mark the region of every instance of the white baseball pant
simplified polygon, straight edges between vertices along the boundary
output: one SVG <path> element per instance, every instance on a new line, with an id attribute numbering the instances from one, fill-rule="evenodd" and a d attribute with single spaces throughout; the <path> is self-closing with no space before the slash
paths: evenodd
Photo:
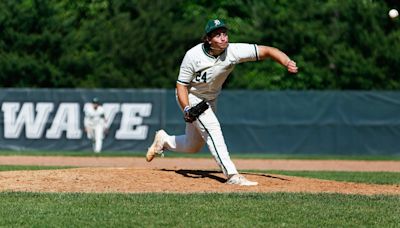
<path id="1" fill-rule="evenodd" d="M 165 139 L 164 148 L 171 151 L 189 153 L 194 153 L 199 152 L 205 143 L 206 142 L 209 149 L 215 160 L 227 178 L 228 177 L 233 174 L 237 174 L 238 172 L 234 164 L 231 160 L 223 135 L 219 122 L 214 112 L 216 109 L 216 101 L 212 102 L 209 102 L 211 108 L 207 109 L 198 119 L 192 123 L 186 123 L 185 134 L 176 136 L 174 135 L 169 136 Z M 189 101 L 192 107 L 197 104 L 202 100 L 189 93 Z"/>
<path id="2" fill-rule="evenodd" d="M 101 152 L 102 148 L 103 140 L 104 136 L 104 132 L 105 128 L 104 127 L 104 123 L 98 123 L 94 125 L 89 125 L 87 128 L 87 137 L 92 140 L 93 151 L 96 153 L 97 153 Z"/>

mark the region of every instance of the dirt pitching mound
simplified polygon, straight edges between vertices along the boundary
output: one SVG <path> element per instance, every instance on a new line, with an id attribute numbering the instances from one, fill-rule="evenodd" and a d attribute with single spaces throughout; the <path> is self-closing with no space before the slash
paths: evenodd
<path id="1" fill-rule="evenodd" d="M 63 166 L 86 167 L 130 167 L 138 169 L 180 169 L 203 170 L 211 170 L 217 168 L 216 162 L 211 158 L 157 158 L 149 163 L 145 161 L 144 157 L 81 157 L 56 156 L 0 156 L 0 165 L 25 165 L 48 166 Z M 288 170 L 341 171 L 382 172 L 400 172 L 400 161 L 365 161 L 343 160 L 305 160 L 253 159 L 234 159 L 233 161 L 239 170 Z"/>
<path id="2" fill-rule="evenodd" d="M 22 171 L 14 171 L 0 172 L 0 176 L 1 182 L 0 191 L 49 192 L 123 193 L 165 192 L 178 193 L 213 192 L 289 192 L 326 193 L 361 194 L 365 195 L 380 194 L 389 194 L 400 195 L 400 186 L 396 185 L 377 185 L 342 182 L 278 175 L 273 175 L 253 173 L 245 173 L 244 176 L 253 181 L 257 181 L 259 185 L 250 187 L 229 185 L 224 183 L 225 179 L 221 172 L 210 170 L 164 169 L 110 168 L 99 167 L 97 168 L 80 168 L 56 170 Z"/>

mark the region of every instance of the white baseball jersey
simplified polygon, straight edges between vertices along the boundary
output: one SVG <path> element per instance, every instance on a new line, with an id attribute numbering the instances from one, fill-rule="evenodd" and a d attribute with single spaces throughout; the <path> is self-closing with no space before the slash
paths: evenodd
<path id="1" fill-rule="evenodd" d="M 90 104 L 85 106 L 84 111 L 85 115 L 84 122 L 85 127 L 89 125 L 91 125 L 104 124 L 105 118 L 105 114 L 104 110 L 102 106 L 98 106 L 97 109 L 94 109 L 93 105 Z"/>
<path id="2" fill-rule="evenodd" d="M 177 83 L 189 86 L 189 92 L 201 99 L 205 99 L 209 101 L 216 99 L 220 92 L 223 84 L 231 72 L 234 68 L 236 64 L 249 61 L 255 61 L 259 60 L 258 49 L 257 45 L 253 44 L 237 43 L 230 43 L 229 45 L 223 53 L 217 57 L 212 56 L 206 51 L 203 43 L 201 43 L 187 51 L 181 65 Z"/>

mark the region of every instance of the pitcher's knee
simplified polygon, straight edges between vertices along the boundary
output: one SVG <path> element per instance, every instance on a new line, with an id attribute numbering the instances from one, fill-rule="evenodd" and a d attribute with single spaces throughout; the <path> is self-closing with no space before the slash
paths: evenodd
<path id="1" fill-rule="evenodd" d="M 199 150 L 191 148 L 189 149 L 187 149 L 186 152 L 189 153 L 198 153 L 199 151 Z"/>
<path id="2" fill-rule="evenodd" d="M 204 145 L 204 143 L 200 143 L 202 144 L 193 145 L 189 148 L 187 148 L 186 152 L 189 153 L 195 153 L 200 152 L 200 151 Z"/>

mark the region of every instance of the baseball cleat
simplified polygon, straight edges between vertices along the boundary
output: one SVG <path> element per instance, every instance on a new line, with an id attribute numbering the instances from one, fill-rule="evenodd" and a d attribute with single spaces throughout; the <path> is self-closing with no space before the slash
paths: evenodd
<path id="1" fill-rule="evenodd" d="M 152 144 L 148 149 L 146 156 L 146 161 L 149 162 L 153 160 L 156 155 L 163 155 L 163 149 L 164 139 L 167 135 L 165 131 L 164 130 L 160 130 L 156 132 L 154 140 Z"/>
<path id="2" fill-rule="evenodd" d="M 234 174 L 228 179 L 226 183 L 229 184 L 245 186 L 254 186 L 258 185 L 258 182 L 255 182 L 247 180 L 245 177 L 239 174 Z"/>

